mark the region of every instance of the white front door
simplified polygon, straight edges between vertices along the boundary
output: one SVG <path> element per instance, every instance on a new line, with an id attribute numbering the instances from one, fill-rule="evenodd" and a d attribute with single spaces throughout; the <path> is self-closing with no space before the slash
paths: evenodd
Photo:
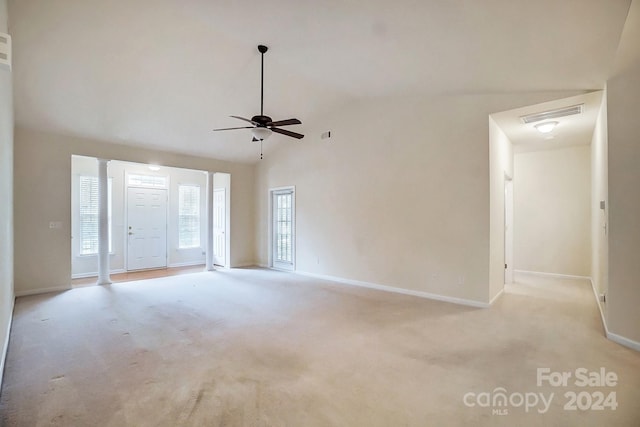
<path id="1" fill-rule="evenodd" d="M 128 213 L 128 257 L 127 270 L 136 270 L 166 267 L 167 263 L 167 189 L 136 188 L 130 187 L 128 191 L 127 207 Z"/>
<path id="2" fill-rule="evenodd" d="M 293 187 L 284 189 L 272 190 L 272 198 L 271 202 L 272 210 L 271 214 L 272 222 L 271 251 L 272 267 L 280 269 L 290 270 L 294 270 L 295 260 L 295 195 Z"/>
<path id="3" fill-rule="evenodd" d="M 226 262 L 226 236 L 225 232 L 226 228 L 226 192 L 224 188 L 214 189 L 213 202 L 213 238 L 214 242 L 213 249 L 213 260 L 215 265 L 225 266 Z"/>

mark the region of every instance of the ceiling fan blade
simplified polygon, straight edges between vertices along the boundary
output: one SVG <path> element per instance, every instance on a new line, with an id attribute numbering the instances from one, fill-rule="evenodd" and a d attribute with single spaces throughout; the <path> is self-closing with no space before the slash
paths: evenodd
<path id="1" fill-rule="evenodd" d="M 231 115 L 230 117 L 242 120 L 253 124 L 257 126 L 260 124 L 249 119 L 238 116 Z"/>
<path id="2" fill-rule="evenodd" d="M 252 129 L 255 127 L 251 126 L 252 127 L 247 126 L 245 127 L 241 127 L 223 128 L 213 129 L 213 131 L 223 131 L 228 130 L 245 129 Z"/>
<path id="3" fill-rule="evenodd" d="M 281 129 L 273 127 L 270 129 L 274 132 L 278 133 L 295 138 L 300 139 L 301 139 L 305 136 L 304 135 L 286 130 Z"/>
<path id="4" fill-rule="evenodd" d="M 280 126 L 295 125 L 302 124 L 300 120 L 293 118 L 291 119 L 277 121 L 269 123 L 267 123 L 267 126 Z"/>

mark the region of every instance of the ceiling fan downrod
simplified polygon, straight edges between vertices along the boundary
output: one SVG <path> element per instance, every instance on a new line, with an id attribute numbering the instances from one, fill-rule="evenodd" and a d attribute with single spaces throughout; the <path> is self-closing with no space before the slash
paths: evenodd
<path id="1" fill-rule="evenodd" d="M 264 54 L 268 51 L 268 47 L 264 45 L 258 45 L 258 50 L 261 54 L 261 106 L 260 115 L 263 116 L 264 114 L 263 108 L 264 90 Z"/>
<path id="2" fill-rule="evenodd" d="M 261 55 L 260 115 L 254 115 L 251 119 L 234 115 L 230 116 L 251 124 L 251 126 L 234 127 L 226 128 L 217 128 L 212 130 L 217 131 L 222 131 L 242 129 L 250 129 L 253 135 L 252 142 L 261 141 L 261 159 L 262 157 L 262 141 L 270 136 L 272 133 L 276 133 L 301 140 L 305 135 L 284 129 L 280 128 L 286 126 L 302 124 L 301 121 L 295 118 L 274 121 L 271 117 L 264 115 L 264 55 L 268 50 L 267 46 L 260 44 L 257 49 Z"/>

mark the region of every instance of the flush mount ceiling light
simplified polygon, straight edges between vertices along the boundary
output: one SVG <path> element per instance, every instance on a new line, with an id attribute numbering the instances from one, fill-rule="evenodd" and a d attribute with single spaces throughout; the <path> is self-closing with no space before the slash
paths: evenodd
<path id="1" fill-rule="evenodd" d="M 272 130 L 266 127 L 255 127 L 251 129 L 254 138 L 258 140 L 265 140 L 272 134 Z"/>
<path id="2" fill-rule="evenodd" d="M 549 121 L 547 122 L 540 123 L 533 126 L 541 133 L 546 134 L 552 132 L 557 125 L 558 125 L 558 121 Z"/>

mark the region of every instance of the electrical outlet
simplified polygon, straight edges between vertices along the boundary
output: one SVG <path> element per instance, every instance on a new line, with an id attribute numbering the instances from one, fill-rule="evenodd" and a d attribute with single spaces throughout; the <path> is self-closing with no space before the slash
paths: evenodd
<path id="1" fill-rule="evenodd" d="M 53 221 L 49 222 L 49 228 L 52 229 L 61 229 L 62 227 L 62 222 L 58 221 Z"/>

